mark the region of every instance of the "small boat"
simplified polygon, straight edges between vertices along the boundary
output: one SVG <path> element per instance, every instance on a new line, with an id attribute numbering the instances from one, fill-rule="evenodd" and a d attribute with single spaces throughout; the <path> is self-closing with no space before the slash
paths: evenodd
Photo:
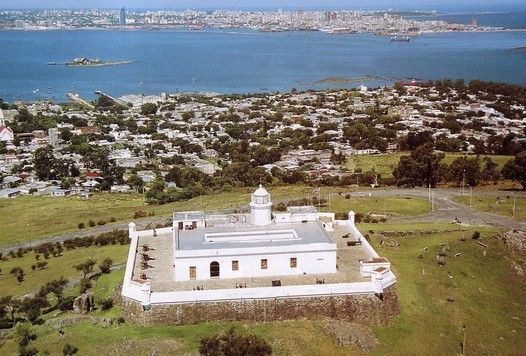
<path id="1" fill-rule="evenodd" d="M 48 62 L 47 65 L 58 65 L 58 63 L 56 62 Z"/>
<path id="2" fill-rule="evenodd" d="M 392 37 L 391 38 L 390 40 L 394 42 L 409 42 L 411 38 L 408 36 L 402 36 L 396 35 Z"/>

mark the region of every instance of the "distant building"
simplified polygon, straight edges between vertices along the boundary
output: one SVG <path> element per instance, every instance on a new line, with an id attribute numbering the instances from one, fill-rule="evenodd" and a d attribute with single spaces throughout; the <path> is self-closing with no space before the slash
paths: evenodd
<path id="1" fill-rule="evenodd" d="M 14 134 L 11 128 L 10 128 L 6 126 L 2 110 L 0 108 L 0 142 L 9 142 L 14 140 Z"/>
<path id="2" fill-rule="evenodd" d="M 60 139 L 59 135 L 60 133 L 58 129 L 56 128 L 50 128 L 48 131 L 49 140 L 49 144 L 53 146 L 55 146 L 59 144 L 60 143 Z"/>
<path id="3" fill-rule="evenodd" d="M 123 7 L 120 9 L 119 24 L 121 26 L 126 26 L 126 12 L 125 7 Z"/>

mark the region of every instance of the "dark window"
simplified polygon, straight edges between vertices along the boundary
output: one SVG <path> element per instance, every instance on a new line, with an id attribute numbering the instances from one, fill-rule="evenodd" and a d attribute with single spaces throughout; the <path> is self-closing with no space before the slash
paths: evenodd
<path id="1" fill-rule="evenodd" d="M 267 259 L 261 259 L 261 269 L 267 269 Z"/>
<path id="2" fill-rule="evenodd" d="M 210 277 L 219 277 L 220 275 L 220 267 L 218 262 L 215 261 L 210 264 Z"/>
<path id="3" fill-rule="evenodd" d="M 233 260 L 235 261 L 232 261 L 232 270 L 234 271 L 238 271 L 239 269 L 239 264 L 237 260 Z"/>
<path id="4" fill-rule="evenodd" d="M 293 257 L 295 258 L 290 258 L 290 267 L 292 268 L 296 268 L 297 266 L 297 258 Z"/>

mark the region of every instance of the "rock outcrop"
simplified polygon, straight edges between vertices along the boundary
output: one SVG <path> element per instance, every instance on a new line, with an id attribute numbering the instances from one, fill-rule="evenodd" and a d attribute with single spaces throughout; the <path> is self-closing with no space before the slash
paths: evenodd
<path id="1" fill-rule="evenodd" d="M 92 292 L 88 292 L 88 293 L 83 294 L 76 298 L 75 299 L 73 303 L 73 312 L 78 313 L 88 313 L 94 310 L 95 306 L 94 301 L 94 297 Z"/>

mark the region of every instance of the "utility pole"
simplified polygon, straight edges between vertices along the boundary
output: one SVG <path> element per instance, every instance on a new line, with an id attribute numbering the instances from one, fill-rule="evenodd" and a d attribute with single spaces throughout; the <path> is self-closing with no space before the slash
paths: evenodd
<path id="1" fill-rule="evenodd" d="M 428 185 L 428 202 L 431 202 L 431 186 L 429 182 Z"/>
<path id="2" fill-rule="evenodd" d="M 463 171 L 463 178 L 462 183 L 461 194 L 463 197 L 464 192 L 465 180 L 465 168 Z"/>
<path id="3" fill-rule="evenodd" d="M 141 90 L 141 105 L 144 105 L 144 96 L 143 83 L 141 80 L 140 84 Z"/>
<path id="4" fill-rule="evenodd" d="M 516 199 L 515 194 L 513 198 L 512 214 L 512 218 L 515 218 L 516 201 Z"/>
<path id="5" fill-rule="evenodd" d="M 436 211 L 435 210 L 434 203 L 434 191 L 432 191 L 431 194 L 431 198 L 432 212 Z"/>

